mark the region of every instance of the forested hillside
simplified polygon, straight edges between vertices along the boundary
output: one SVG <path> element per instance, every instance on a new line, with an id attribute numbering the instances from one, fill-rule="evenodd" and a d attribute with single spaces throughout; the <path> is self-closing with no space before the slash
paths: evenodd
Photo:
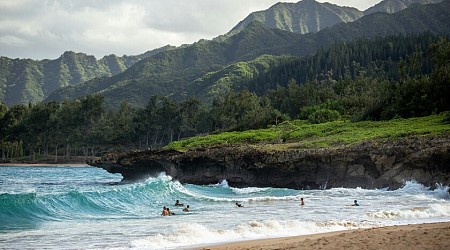
<path id="1" fill-rule="evenodd" d="M 94 78 L 103 76 L 110 77 L 122 72 L 143 58 L 151 56 L 161 51 L 170 49 L 173 47 L 167 46 L 162 48 L 147 52 L 143 54 L 135 56 L 125 56 L 119 57 L 115 55 L 108 55 L 99 60 L 92 56 L 87 55 L 83 53 L 77 53 L 70 51 L 66 52 L 58 58 L 54 60 L 11 59 L 6 57 L 0 57 L 0 102 L 10 105 L 20 103 L 24 104 L 41 102 L 50 94 L 58 88 L 75 85 Z"/>
<path id="2" fill-rule="evenodd" d="M 3 161 L 15 159 L 29 160 L 67 158 L 76 155 L 93 156 L 107 150 L 130 148 L 137 149 L 160 147 L 179 139 L 205 134 L 213 134 L 226 131 L 240 131 L 278 126 L 295 134 L 295 127 L 289 125 L 293 119 L 301 119 L 303 123 L 315 124 L 339 120 L 349 122 L 417 117 L 439 114 L 439 126 L 449 123 L 450 95 L 450 0 L 439 4 L 416 6 L 394 14 L 376 13 L 347 24 L 342 23 L 314 34 L 301 35 L 276 29 L 270 29 L 255 21 L 239 33 L 221 42 L 203 40 L 194 44 L 164 51 L 140 60 L 123 72 L 111 77 L 101 77 L 55 91 L 48 100 L 56 100 L 36 104 L 0 105 L 0 154 Z M 22 60 L 24 70 L 31 75 L 8 74 L 8 77 L 63 79 L 66 84 L 72 84 L 86 76 L 68 69 L 76 69 L 80 72 L 99 72 L 84 65 L 109 64 L 102 69 L 121 70 L 126 65 L 117 61 L 114 56 L 105 57 L 101 63 L 94 58 L 70 52 L 62 56 L 58 62 L 45 61 L 48 68 L 61 66 L 66 73 L 57 75 L 45 74 L 45 68 L 34 60 Z M 1 63 L 6 72 L 13 72 L 8 63 Z"/>
<path id="3" fill-rule="evenodd" d="M 401 35 L 334 45 L 331 49 L 319 51 L 316 55 L 302 59 L 282 58 L 283 63 L 265 68 L 266 73 L 245 78 L 241 83 L 244 90 L 215 97 L 210 106 L 193 97 L 178 103 L 166 97 L 152 96 L 144 108 L 133 108 L 124 100 L 116 111 L 105 109 L 104 97 L 97 95 L 84 97 L 79 100 L 60 103 L 51 102 L 32 105 L 18 105 L 8 108 L 4 105 L 0 105 L 0 151 L 3 160 L 21 157 L 25 159 L 47 158 L 51 155 L 68 158 L 75 154 L 89 156 L 115 148 L 143 148 L 158 147 L 181 138 L 210 133 L 263 128 L 293 119 L 302 119 L 312 124 L 338 120 L 378 120 L 424 116 L 449 111 L 450 105 L 450 39 L 446 36 L 439 36 L 428 33 L 420 35 Z M 230 72 L 259 67 L 271 58 L 261 57 L 247 68 L 237 63 L 237 68 L 229 68 Z M 248 90 L 260 82 L 267 89 L 266 94 L 258 95 Z M 441 116 L 443 124 L 450 121 L 448 113 Z M 306 80 L 300 85 L 295 78 Z M 335 66 L 333 59 L 340 61 Z M 282 129 L 290 124 L 284 123 Z"/>
<path id="4" fill-rule="evenodd" d="M 264 26 L 302 34 L 313 33 L 317 32 L 325 28 L 331 27 L 339 23 L 343 23 L 352 22 L 359 19 L 363 16 L 378 12 L 387 13 L 391 14 L 405 9 L 415 4 L 430 4 L 443 2 L 440 0 L 385 0 L 364 11 L 361 11 L 355 8 L 339 6 L 327 2 L 321 3 L 314 0 L 305 0 L 295 3 L 278 3 L 266 10 L 254 12 L 240 22 L 229 32 L 225 35 L 218 38 L 221 39 L 237 33 L 254 21 L 261 22 Z"/>
<path id="5" fill-rule="evenodd" d="M 119 78 L 108 78 L 126 70 L 140 59 L 148 57 L 163 51 L 175 48 L 169 45 L 137 56 L 123 56 L 109 55 L 99 60 L 82 53 L 66 52 L 60 58 L 53 60 L 40 60 L 0 58 L 0 101 L 10 105 L 17 103 L 37 103 L 48 97 L 55 89 L 68 87 L 47 100 L 75 99 L 90 94 L 102 92 L 108 104 L 118 107 L 121 98 L 119 93 L 130 91 L 123 98 L 138 106 L 143 106 L 151 94 L 171 96 L 178 101 L 197 91 L 187 85 L 199 86 L 197 77 L 202 78 L 206 74 L 213 73 L 238 61 L 252 60 L 263 54 L 302 56 L 315 53 L 318 48 L 329 46 L 333 41 L 354 40 L 361 27 L 356 25 L 347 30 L 337 30 L 331 33 L 325 33 L 320 37 L 308 37 L 298 38 L 277 32 L 271 34 L 267 30 L 250 28 L 251 32 L 244 32 L 238 37 L 222 43 L 214 43 L 202 40 L 192 46 L 186 45 L 179 48 L 181 53 L 168 54 L 164 56 L 172 64 L 182 63 L 166 70 L 167 62 L 155 60 L 149 70 L 162 69 L 163 73 L 148 74 L 135 77 L 129 74 Z M 443 0 L 385 0 L 363 12 L 353 8 L 339 6 L 327 3 L 320 3 L 313 0 L 304 0 L 297 3 L 279 3 L 266 10 L 252 13 L 228 33 L 217 38 L 214 42 L 221 42 L 242 31 L 249 25 L 253 27 L 255 21 L 260 22 L 262 26 L 300 33 L 313 33 L 343 22 L 352 22 L 366 15 L 376 12 L 395 13 L 416 4 L 427 4 L 440 2 Z M 405 23 L 395 24 L 393 28 L 386 22 L 373 24 L 386 31 L 374 31 L 384 35 L 399 32 L 412 32 L 423 31 L 430 28 L 431 23 L 424 24 L 413 16 L 407 18 L 412 27 L 406 27 Z M 79 88 L 71 87 L 92 79 L 96 79 Z M 443 27 L 441 23 L 435 23 L 436 27 Z M 205 47 L 222 47 L 217 50 Z M 150 93 L 144 96 L 136 92 Z M 340 32 L 351 32 L 341 36 Z M 139 68 L 132 73 L 139 73 Z M 190 67 L 189 62 L 196 65 Z M 362 27 L 363 31 L 369 27 Z M 209 63 L 209 67 L 203 67 Z"/>
<path id="6" fill-rule="evenodd" d="M 202 83 L 202 79 L 211 83 L 213 82 L 208 76 L 224 69 L 231 64 L 244 61 L 251 61 L 265 54 L 279 56 L 283 55 L 300 57 L 316 53 L 320 48 L 327 49 L 335 43 L 352 41 L 359 39 L 371 39 L 388 35 L 405 34 L 416 34 L 427 32 L 438 34 L 450 34 L 450 4 L 448 0 L 439 4 L 416 6 L 394 14 L 378 13 L 373 14 L 351 23 L 342 23 L 313 34 L 301 35 L 276 29 L 270 29 L 259 23 L 254 22 L 239 33 L 223 41 L 201 41 L 188 46 L 160 53 L 137 63 L 124 72 L 112 78 L 95 79 L 76 86 L 72 86 L 55 91 L 46 101 L 61 101 L 65 99 L 75 99 L 90 94 L 100 94 L 105 97 L 106 104 L 117 108 L 122 100 L 126 100 L 133 106 L 140 107 L 144 106 L 152 95 L 168 96 L 175 100 L 183 100 L 193 96 L 201 98 L 197 93 L 203 94 L 204 90 L 198 91 L 199 84 L 205 88 L 211 88 L 206 83 Z"/>

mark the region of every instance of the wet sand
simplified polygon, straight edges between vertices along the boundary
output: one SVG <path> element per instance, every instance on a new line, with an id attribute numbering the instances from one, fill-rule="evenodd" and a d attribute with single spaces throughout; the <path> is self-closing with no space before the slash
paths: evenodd
<path id="1" fill-rule="evenodd" d="M 311 235 L 305 236 L 292 237 L 268 239 L 239 242 L 221 245 L 197 248 L 204 250 L 229 250 L 246 249 L 250 250 L 263 249 L 339 249 L 372 249 L 376 250 L 381 249 L 409 250 L 420 249 L 450 249 L 450 222 L 445 222 L 441 223 L 435 223 L 395 226 L 353 230 Z"/>

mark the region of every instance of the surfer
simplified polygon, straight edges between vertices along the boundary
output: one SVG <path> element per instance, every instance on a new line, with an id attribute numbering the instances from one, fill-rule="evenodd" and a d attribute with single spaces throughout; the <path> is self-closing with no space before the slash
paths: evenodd
<path id="1" fill-rule="evenodd" d="M 183 210 L 183 212 L 189 212 L 189 210 L 190 208 L 188 204 Z"/>
<path id="2" fill-rule="evenodd" d="M 161 216 L 168 216 L 169 214 L 168 210 L 164 205 L 163 210 Z"/>
<path id="3" fill-rule="evenodd" d="M 299 205 L 304 206 L 305 204 L 304 203 L 304 199 L 302 198 L 301 197 L 300 202 L 301 204 Z"/>
<path id="4" fill-rule="evenodd" d="M 175 206 L 184 206 L 184 204 L 179 202 L 179 200 L 176 200 Z"/>
<path id="5" fill-rule="evenodd" d="M 243 207 L 243 205 L 237 202 L 235 203 L 237 207 Z"/>
<path id="6" fill-rule="evenodd" d="M 357 201 L 358 200 L 354 200 L 354 204 L 351 205 L 353 206 L 360 206 Z"/>

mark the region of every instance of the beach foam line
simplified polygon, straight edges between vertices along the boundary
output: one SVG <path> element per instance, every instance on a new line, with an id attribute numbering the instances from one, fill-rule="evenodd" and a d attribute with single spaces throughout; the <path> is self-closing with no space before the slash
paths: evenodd
<path id="1" fill-rule="evenodd" d="M 450 222 L 443 222 L 439 223 L 415 224 L 352 230 L 351 230 L 300 236 L 246 241 L 209 246 L 198 247 L 192 249 L 205 250 L 233 250 L 246 249 L 250 250 L 263 249 L 340 249 L 394 249 L 398 250 L 423 249 L 450 249 Z"/>

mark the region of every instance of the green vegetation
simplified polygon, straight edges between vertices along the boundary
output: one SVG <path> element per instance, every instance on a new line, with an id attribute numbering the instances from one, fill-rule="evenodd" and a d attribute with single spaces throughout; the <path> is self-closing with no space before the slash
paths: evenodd
<path id="1" fill-rule="evenodd" d="M 444 133 L 449 130 L 450 114 L 436 115 L 450 110 L 450 41 L 447 36 L 430 33 L 381 37 L 371 40 L 380 29 L 370 26 L 385 18 L 397 27 L 411 27 L 398 17 L 377 14 L 355 23 L 342 25 L 306 36 L 266 28 L 260 24 L 254 23 L 238 34 L 222 42 L 212 41 L 200 41 L 195 44 L 161 52 L 141 60 L 125 71 L 113 77 L 102 77 L 71 86 L 73 79 L 83 80 L 86 72 L 97 72 L 84 66 L 99 61 L 69 52 L 60 60 L 47 64 L 61 69 L 57 75 L 47 75 L 34 60 L 20 61 L 27 75 L 13 69 L 11 61 L 2 57 L 1 69 L 7 74 L 0 76 L 0 86 L 18 87 L 29 86 L 23 96 L 45 96 L 38 88 L 33 88 L 28 79 L 49 78 L 71 85 L 54 93 L 65 101 L 11 105 L 0 104 L 0 155 L 3 160 L 26 157 L 28 159 L 47 158 L 51 155 L 69 157 L 73 155 L 93 156 L 112 149 L 144 149 L 161 147 L 171 143 L 169 147 L 182 149 L 200 146 L 243 143 L 273 143 L 274 147 L 326 147 L 352 144 L 364 140 Z M 450 2 L 446 1 L 439 5 L 426 7 L 420 6 L 400 14 L 415 17 L 426 12 L 426 19 L 438 27 L 434 32 L 450 33 L 448 22 L 441 14 L 450 8 Z M 351 27 L 371 33 L 364 39 L 348 43 L 355 37 L 346 33 Z M 103 61 L 116 70 L 120 70 L 128 64 L 110 56 Z M 317 43 L 326 45 L 314 55 L 298 58 L 281 54 L 305 55 L 316 49 Z M 10 86 L 5 78 L 18 78 L 17 85 Z M 195 98 L 195 94 L 209 96 L 212 100 Z M 193 136 L 211 134 L 205 138 Z M 242 63 L 243 58 L 253 59 Z M 183 142 L 178 140 L 191 137 Z M 3 96 L 11 96 L 3 91 Z"/>
<path id="2" fill-rule="evenodd" d="M 252 13 L 237 25 L 230 31 L 230 34 L 234 34 L 242 30 L 250 23 L 256 21 L 263 23 L 267 27 L 280 29 L 282 30 L 304 34 L 309 33 L 316 32 L 327 27 L 330 27 L 341 22 L 352 22 L 362 17 L 364 13 L 354 8 L 343 7 L 327 3 L 321 3 L 314 1 L 300 1 L 296 3 L 278 3 L 267 10 Z M 329 17 L 333 15 L 333 19 Z"/>
<path id="3" fill-rule="evenodd" d="M 207 88 L 210 99 L 220 95 L 226 95 L 229 87 L 234 91 L 245 89 L 263 96 L 270 89 L 275 89 L 278 85 L 284 87 L 288 84 L 290 78 L 295 79 L 298 84 L 303 84 L 309 81 L 323 80 L 321 76 L 333 73 L 331 79 L 338 80 L 345 72 L 345 67 L 351 67 L 353 61 L 365 69 L 379 69 L 378 73 L 391 70 L 382 66 L 389 66 L 388 61 L 389 55 L 396 64 L 401 60 L 394 55 L 401 55 L 405 61 L 408 53 L 394 39 L 394 46 L 390 51 L 388 42 L 382 48 L 383 53 L 371 49 L 369 40 L 402 34 L 408 37 L 426 32 L 433 34 L 450 34 L 450 20 L 447 14 L 450 9 L 450 4 L 446 1 L 439 4 L 412 7 L 392 15 L 382 13 L 366 16 L 355 22 L 336 25 L 313 34 L 302 35 L 277 29 L 272 29 L 259 22 L 253 22 L 240 32 L 225 39 L 203 40 L 196 43 L 160 53 L 137 63 L 116 77 L 96 79 L 71 88 L 57 90 L 46 101 L 61 101 L 65 99 L 75 99 L 88 94 L 99 94 L 103 96 L 108 107 L 118 108 L 121 101 L 125 100 L 135 107 L 144 107 L 152 95 L 166 96 L 176 101 L 182 101 L 193 96 L 210 104 L 212 99 L 204 100 L 204 94 Z M 327 61 L 312 61 L 303 73 L 288 71 L 293 68 L 285 66 L 286 72 L 282 76 L 275 72 L 268 76 L 263 68 L 240 68 L 247 74 L 240 74 L 237 70 L 231 75 L 227 75 L 230 69 L 224 69 L 232 64 L 238 65 L 239 62 L 250 62 L 263 55 L 303 57 L 326 51 L 335 44 L 340 44 L 335 58 L 332 53 L 327 57 Z M 353 46 L 351 50 L 346 50 L 346 45 L 361 38 L 361 49 L 368 49 L 370 53 Z M 386 64 L 378 64 L 377 60 L 384 60 Z M 394 66 L 391 73 L 397 71 Z M 402 45 L 409 49 L 409 44 Z M 373 62 L 377 67 L 370 67 Z M 368 76 L 376 73 L 368 72 Z M 247 80 L 253 74 L 253 79 Z M 229 84 L 232 78 L 234 84 Z M 386 50 L 390 54 L 383 54 Z M 319 54 L 317 58 L 324 58 Z M 416 44 L 421 49 L 422 45 Z M 213 79 L 219 77 L 224 79 Z"/>
<path id="4" fill-rule="evenodd" d="M 220 70 L 214 72 L 210 72 L 200 78 L 196 79 L 190 87 L 187 94 L 189 96 L 197 96 L 206 102 L 210 102 L 219 97 L 230 92 L 248 89 L 248 83 L 258 76 L 258 75 L 265 74 L 281 64 L 284 64 L 290 61 L 297 59 L 296 57 L 262 55 L 254 60 L 243 62 L 234 63 Z"/>
<path id="5" fill-rule="evenodd" d="M 361 122 L 337 121 L 319 124 L 310 124 L 309 122 L 300 120 L 287 121 L 275 126 L 265 129 L 242 131 L 244 132 L 227 132 L 204 136 L 200 136 L 173 142 L 165 147 L 169 149 L 182 150 L 191 149 L 201 147 L 205 147 L 227 145 L 252 144 L 276 144 L 281 142 L 285 143 L 277 146 L 272 145 L 267 147 L 283 148 L 284 147 L 307 148 L 330 147 L 355 144 L 368 140 L 380 139 L 378 140 L 399 138 L 411 136 L 437 135 L 450 132 L 450 124 L 444 119 L 448 119 L 449 112 L 438 115 L 434 115 L 425 117 L 404 119 L 396 119 L 388 121 L 367 121 Z"/>
<path id="6" fill-rule="evenodd" d="M 94 57 L 81 53 L 77 53 L 70 51 L 66 52 L 58 58 L 53 60 L 12 59 L 4 57 L 0 57 L 0 102 L 4 102 L 9 106 L 16 104 L 20 104 L 37 103 L 42 101 L 50 94 L 57 89 L 68 86 L 70 87 L 98 77 L 111 76 L 117 75 L 125 70 L 141 59 L 151 56 L 162 51 L 172 49 L 173 48 L 168 46 L 136 56 L 128 56 L 118 57 L 114 55 L 110 55 L 98 60 Z"/>
<path id="7" fill-rule="evenodd" d="M 448 51 L 450 40 L 446 37 L 439 37 L 427 34 L 416 36 L 380 39 L 373 42 L 348 44 L 346 49 L 332 49 L 298 61 L 288 57 L 279 57 L 284 60 L 278 64 L 272 62 L 273 57 L 261 57 L 251 63 L 238 63 L 228 68 L 228 76 L 233 78 L 239 75 L 263 79 L 271 86 L 270 76 L 296 75 L 303 72 L 305 62 L 323 58 L 325 62 L 331 53 L 336 58 L 345 58 L 349 55 L 359 55 L 360 60 L 369 54 L 378 59 L 364 66 L 352 60 L 351 65 L 344 65 L 344 74 L 335 80 L 329 70 L 317 75 L 316 79 L 299 84 L 292 77 L 286 87 L 279 86 L 260 95 L 246 89 L 236 92 L 231 90 L 223 95 L 217 95 L 211 103 L 206 103 L 193 97 L 179 103 L 167 97 L 151 96 L 145 108 L 138 108 L 123 100 L 117 109 L 106 109 L 104 96 L 89 95 L 73 101 L 40 103 L 35 105 L 15 105 L 9 108 L 2 103 L 0 111 L 0 151 L 3 159 L 26 156 L 32 158 L 37 154 L 47 158 L 50 152 L 70 158 L 71 152 L 90 156 L 107 149 L 122 147 L 138 149 L 160 147 L 183 138 L 204 134 L 216 134 L 211 137 L 197 138 L 170 145 L 175 148 L 193 147 L 228 143 L 287 142 L 294 143 L 294 147 L 310 147 L 339 145 L 352 143 L 367 139 L 429 134 L 448 129 L 448 114 L 439 119 L 447 121 L 442 127 L 436 123 L 426 124 L 427 118 L 417 118 L 418 125 L 412 120 L 397 120 L 401 118 L 422 117 L 449 111 L 450 103 L 450 68 Z M 401 55 L 395 50 L 384 50 L 378 45 L 387 42 L 392 42 L 389 47 L 399 48 L 403 40 L 405 45 Z M 316 63 L 314 67 L 308 67 L 313 72 L 320 72 L 320 68 L 327 68 L 327 63 Z M 378 123 L 369 120 L 391 120 L 396 120 Z M 255 73 L 256 68 L 262 69 L 260 74 Z M 375 51 L 385 55 L 376 57 Z M 373 46 L 361 46 L 365 44 L 376 44 Z M 289 121 L 293 119 L 300 119 L 305 121 Z M 333 48 L 344 48 L 338 44 Z M 395 58 L 389 51 L 397 53 Z M 231 84 L 240 83 L 236 79 Z M 391 41 L 398 40 L 399 45 Z"/>

